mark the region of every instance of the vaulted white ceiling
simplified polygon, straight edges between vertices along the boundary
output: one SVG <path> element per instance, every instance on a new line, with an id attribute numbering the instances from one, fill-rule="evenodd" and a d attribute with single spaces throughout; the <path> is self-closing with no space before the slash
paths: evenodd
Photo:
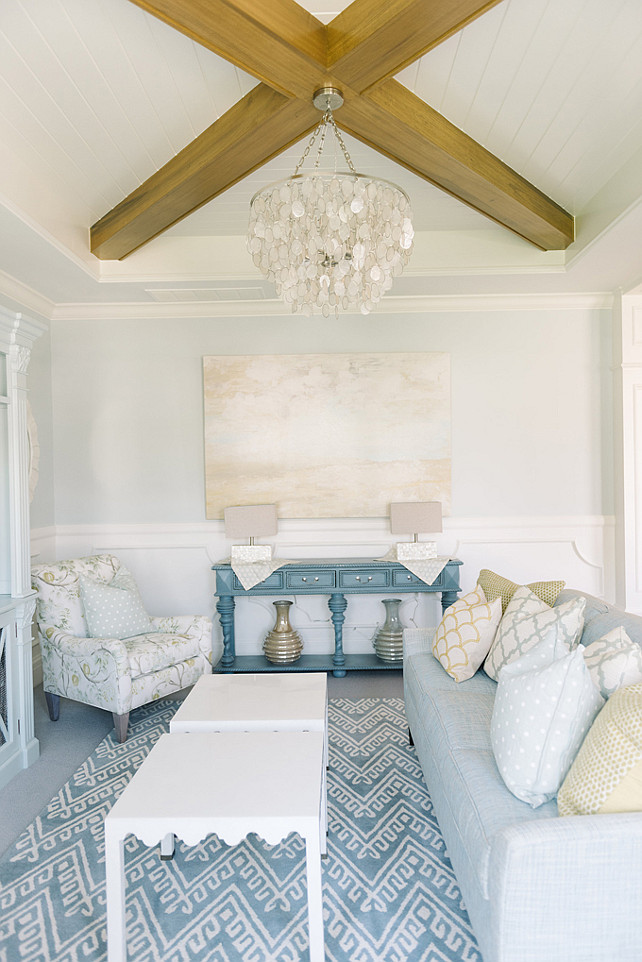
<path id="1" fill-rule="evenodd" d="M 257 81 L 126 0 L 4 0 L 0 5 L 0 295 L 56 317 L 87 304 L 136 305 L 153 313 L 161 305 L 220 305 L 259 302 L 266 308 L 275 293 L 254 268 L 244 244 L 250 198 L 258 188 L 293 172 L 306 141 L 301 142 L 121 262 L 99 262 L 89 251 L 88 228 L 240 99 Z M 357 169 L 397 181 L 410 194 L 418 237 L 411 264 L 390 293 L 396 300 L 432 294 L 609 291 L 638 284 L 642 273 L 642 95 L 642 2 L 629 0 L 505 0 L 398 75 L 397 79 L 576 217 L 577 241 L 565 252 L 543 253 L 349 136 L 345 140 Z M 306 0 L 302 5 L 326 23 L 348 3 Z"/>

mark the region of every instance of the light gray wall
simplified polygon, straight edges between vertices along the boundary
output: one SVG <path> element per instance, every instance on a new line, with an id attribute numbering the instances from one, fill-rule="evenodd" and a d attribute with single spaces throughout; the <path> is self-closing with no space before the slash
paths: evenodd
<path id="1" fill-rule="evenodd" d="M 52 375 L 51 340 L 51 332 L 47 331 L 36 340 L 32 350 L 28 371 L 29 404 L 36 426 L 39 449 L 38 479 L 30 508 L 31 528 L 47 527 L 55 523 L 53 451 Z"/>
<path id="2" fill-rule="evenodd" d="M 458 516 L 530 516 L 611 514 L 613 510 L 611 354 L 611 316 L 609 311 L 545 311 L 380 315 L 334 319 L 294 317 L 110 321 L 54 321 L 52 335 L 52 376 L 56 524 L 198 522 L 205 518 L 203 442 L 202 355 L 212 354 L 284 354 L 299 353 L 445 351 L 451 354 L 452 410 L 452 514 Z M 46 481 L 35 516 L 49 520 L 53 504 Z M 45 376 L 38 394 L 33 396 L 47 434 Z"/>

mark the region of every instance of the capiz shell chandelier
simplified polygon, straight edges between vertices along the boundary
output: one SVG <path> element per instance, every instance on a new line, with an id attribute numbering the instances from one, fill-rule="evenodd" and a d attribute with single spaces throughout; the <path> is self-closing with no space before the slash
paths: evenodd
<path id="1" fill-rule="evenodd" d="M 323 88 L 314 95 L 314 105 L 325 112 L 292 176 L 258 191 L 251 200 L 248 239 L 248 248 L 256 265 L 267 278 L 275 283 L 277 292 L 294 312 L 300 311 L 309 314 L 318 309 L 324 316 L 342 311 L 360 311 L 367 315 L 391 286 L 394 277 L 401 274 L 411 255 L 414 235 L 410 203 L 405 191 L 392 183 L 357 173 L 331 113 L 344 102 L 336 88 Z M 349 169 L 344 172 L 323 172 L 319 168 L 328 128 L 333 132 Z M 317 141 L 318 147 L 313 170 L 308 173 L 298 173 Z"/>

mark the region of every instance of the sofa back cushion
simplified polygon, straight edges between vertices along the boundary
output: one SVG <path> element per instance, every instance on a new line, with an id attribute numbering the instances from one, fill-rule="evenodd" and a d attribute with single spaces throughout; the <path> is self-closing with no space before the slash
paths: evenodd
<path id="1" fill-rule="evenodd" d="M 581 640 L 582 644 L 587 646 L 607 635 L 612 629 L 622 626 L 625 630 L 629 638 L 642 647 L 642 616 L 631 614 L 620 608 L 609 604 L 600 599 L 574 589 L 564 589 L 555 601 L 555 607 L 581 596 L 586 599 L 586 605 L 584 613 L 584 628 Z"/>

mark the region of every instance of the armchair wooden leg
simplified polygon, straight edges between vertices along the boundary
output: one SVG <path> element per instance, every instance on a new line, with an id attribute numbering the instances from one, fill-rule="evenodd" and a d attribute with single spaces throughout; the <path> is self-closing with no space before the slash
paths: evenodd
<path id="1" fill-rule="evenodd" d="M 113 717 L 116 737 L 117 741 L 122 744 L 122 743 L 126 742 L 129 716 L 129 712 L 119 715 L 113 712 Z"/>
<path id="2" fill-rule="evenodd" d="M 50 720 L 55 721 L 59 720 L 60 704 L 60 695 L 45 691 L 45 696 Z"/>

